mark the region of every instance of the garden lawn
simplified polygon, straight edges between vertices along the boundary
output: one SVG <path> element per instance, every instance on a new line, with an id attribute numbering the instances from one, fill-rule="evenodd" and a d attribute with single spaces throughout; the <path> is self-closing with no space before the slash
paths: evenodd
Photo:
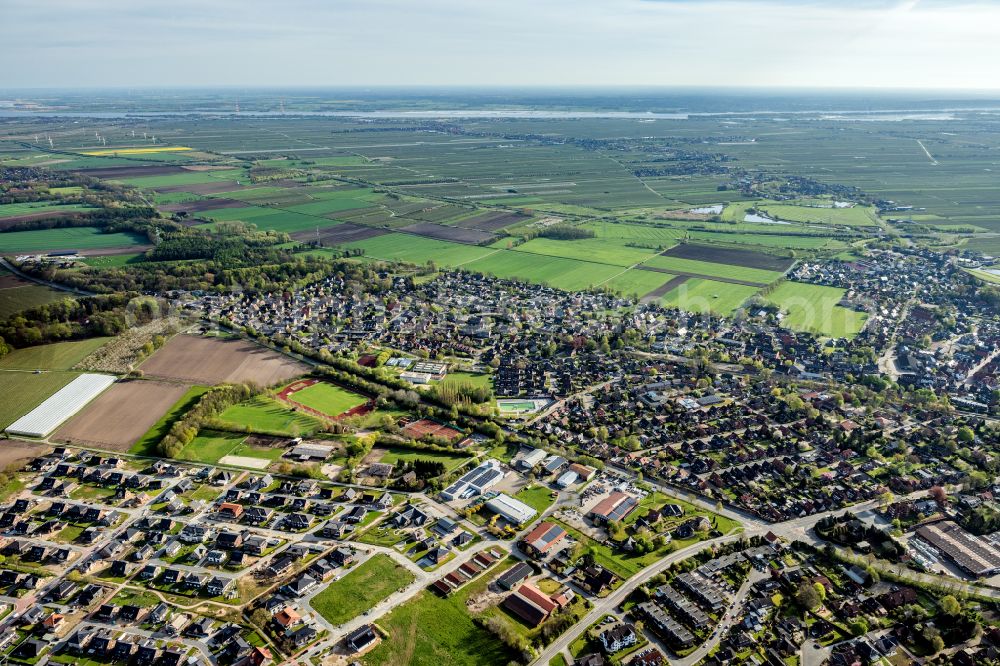
<path id="1" fill-rule="evenodd" d="M 821 336 L 841 338 L 852 338 L 860 332 L 869 315 L 838 305 L 846 292 L 842 289 L 825 286 L 794 282 L 784 282 L 766 296 L 766 300 L 780 308 L 786 315 L 782 320 L 782 325 L 793 330 L 811 332 Z"/>
<path id="2" fill-rule="evenodd" d="M 231 406 L 222 413 L 218 419 L 222 428 L 227 424 L 238 427 L 248 428 L 256 432 L 295 437 L 302 435 L 312 435 L 323 425 L 316 418 L 289 408 L 268 397 L 258 396 L 250 401 Z"/>
<path id="3" fill-rule="evenodd" d="M 333 417 L 366 403 L 367 399 L 360 395 L 326 382 L 320 382 L 290 395 L 289 399 Z"/>
<path id="4" fill-rule="evenodd" d="M 332 624 L 338 625 L 358 616 L 370 609 L 398 589 L 410 584 L 415 578 L 412 574 L 385 554 L 376 554 L 333 583 L 313 598 L 310 605 Z"/>
<path id="5" fill-rule="evenodd" d="M 53 370 L 69 370 L 91 353 L 106 343 L 111 338 L 106 337 L 76 341 L 60 342 L 15 350 L 0 359 L 0 369 L 17 369 L 32 370 L 36 369 Z"/>
<path id="6" fill-rule="evenodd" d="M 151 429 L 129 449 L 129 454 L 151 456 L 157 454 L 156 446 L 170 430 L 174 423 L 196 404 L 198 399 L 209 390 L 209 387 L 193 386 L 150 428 Z"/>

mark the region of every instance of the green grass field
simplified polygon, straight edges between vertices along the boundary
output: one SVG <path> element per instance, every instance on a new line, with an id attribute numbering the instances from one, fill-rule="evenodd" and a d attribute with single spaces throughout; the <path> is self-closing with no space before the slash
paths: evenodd
<path id="1" fill-rule="evenodd" d="M 366 666 L 397 666 L 403 664 L 410 666 L 489 666 L 508 663 L 517 656 L 492 634 L 475 623 L 466 608 L 466 600 L 483 592 L 491 580 L 514 563 L 510 560 L 506 560 L 468 584 L 451 597 L 444 599 L 426 589 L 379 620 L 379 624 L 388 632 L 389 637 L 363 658 Z"/>
<path id="2" fill-rule="evenodd" d="M 1000 284 L 1000 274 L 992 273 L 980 270 L 969 270 L 968 272 L 974 276 L 986 282 L 994 284 Z"/>
<path id="3" fill-rule="evenodd" d="M 614 277 L 600 285 L 624 296 L 641 297 L 663 285 L 675 276 L 663 273 L 633 269 L 629 270 Z"/>
<path id="4" fill-rule="evenodd" d="M 552 490 L 543 485 L 538 485 L 533 487 L 527 487 L 516 493 L 514 497 L 535 509 L 541 514 L 555 501 L 551 496 Z"/>
<path id="5" fill-rule="evenodd" d="M 53 201 L 40 201 L 33 202 L 6 204 L 0 205 L 0 219 L 40 213 L 64 213 L 97 210 L 97 208 L 80 204 L 65 204 Z M 60 188 L 64 190 L 73 188 Z"/>
<path id="6" fill-rule="evenodd" d="M 91 353 L 113 338 L 103 337 L 77 341 L 62 342 L 15 350 L 0 359 L 0 369 L 15 369 L 32 370 L 36 369 L 51 370 L 69 370 Z"/>
<path id="7" fill-rule="evenodd" d="M 364 250 L 366 255 L 377 259 L 408 262 L 422 265 L 433 260 L 438 266 L 451 267 L 467 263 L 490 254 L 492 250 L 475 246 L 464 245 L 399 233 L 392 233 L 348 244 L 345 246 Z"/>
<path id="8" fill-rule="evenodd" d="M 156 454 L 156 446 L 169 431 L 173 424 L 195 405 L 198 399 L 209 390 L 209 387 L 195 386 L 187 391 L 129 450 L 129 454 L 151 456 Z"/>
<path id="9" fill-rule="evenodd" d="M 432 451 L 423 451 L 398 447 L 390 447 L 387 452 L 380 460 L 380 462 L 397 465 L 402 462 L 412 462 L 416 460 L 428 460 L 441 462 L 449 472 L 469 460 L 468 456 L 460 454 L 451 454 Z"/>
<path id="10" fill-rule="evenodd" d="M 290 399 L 332 417 L 343 413 L 355 407 L 362 405 L 368 401 L 365 397 L 325 382 L 320 382 L 290 395 Z"/>
<path id="11" fill-rule="evenodd" d="M 868 315 L 837 305 L 844 295 L 844 290 L 832 287 L 793 282 L 784 282 L 766 296 L 766 300 L 778 306 L 786 315 L 782 321 L 782 325 L 794 330 L 811 332 L 823 336 L 852 338 L 863 328 Z"/>
<path id="12" fill-rule="evenodd" d="M 44 286 L 27 284 L 29 285 L 0 289 L 0 319 L 4 319 L 23 310 L 73 297 L 70 293 L 54 289 Z M 4 240 L 0 236 L 0 241 Z"/>
<path id="13" fill-rule="evenodd" d="M 514 251 L 549 256 L 627 267 L 643 262 L 656 254 L 656 250 L 628 247 L 623 243 L 604 238 L 585 239 L 569 241 L 544 238 L 536 238 L 514 248 Z"/>
<path id="14" fill-rule="evenodd" d="M 15 253 L 49 251 L 99 249 L 133 246 L 150 243 L 146 237 L 131 233 L 102 233 L 98 227 L 71 227 L 69 228 L 47 229 L 11 232 L 0 234 L 0 246 L 4 253 Z"/>
<path id="15" fill-rule="evenodd" d="M 877 215 L 873 207 L 856 206 L 851 208 L 825 208 L 810 206 L 801 206 L 786 204 L 759 204 L 758 208 L 766 212 L 772 218 L 794 222 L 813 223 L 837 226 L 854 226 L 858 227 L 873 226 L 877 224 Z"/>
<path id="16" fill-rule="evenodd" d="M 500 278 L 517 279 L 571 291 L 587 289 L 598 285 L 622 272 L 620 267 L 557 257 L 548 257 L 521 252 L 501 250 L 481 259 L 469 263 L 462 267 L 470 270 L 490 274 Z"/>
<path id="17" fill-rule="evenodd" d="M 666 307 L 671 307 L 694 313 L 708 313 L 728 316 L 758 291 L 757 287 L 752 287 L 697 278 L 690 278 L 662 297 L 659 302 Z"/>
<path id="18" fill-rule="evenodd" d="M 678 274 L 691 274 L 699 276 L 725 278 L 757 283 L 763 285 L 769 284 L 781 276 L 781 272 L 723 264 L 658 255 L 645 262 L 645 265 Z"/>
<path id="19" fill-rule="evenodd" d="M 178 459 L 209 464 L 216 464 L 222 458 L 230 454 L 240 446 L 247 435 L 240 433 L 228 433 L 206 430 L 201 432 L 186 446 L 179 452 Z"/>
<path id="20" fill-rule="evenodd" d="M 119 268 L 131 264 L 140 262 L 143 256 L 143 253 L 133 253 L 129 254 L 117 254 L 102 256 L 89 256 L 82 260 L 82 263 L 95 268 Z"/>
<path id="21" fill-rule="evenodd" d="M 408 570 L 397 564 L 386 554 L 376 554 L 350 571 L 338 581 L 333 582 L 325 589 L 314 597 L 310 603 L 314 609 L 332 624 L 337 625 L 360 615 L 374 606 L 396 590 L 411 583 L 415 578 Z"/>
<path id="22" fill-rule="evenodd" d="M 4 428 L 37 406 L 43 401 L 71 381 L 79 373 L 63 372 L 47 372 L 40 374 L 22 371 L 2 370 L 0 374 L 0 393 L 4 398 L 0 403 L 0 429 Z"/>
<path id="23" fill-rule="evenodd" d="M 320 421 L 306 414 L 294 411 L 272 399 L 263 396 L 259 396 L 250 401 L 229 407 L 217 418 L 221 422 L 250 428 L 255 432 L 289 436 L 311 435 L 322 426 Z"/>

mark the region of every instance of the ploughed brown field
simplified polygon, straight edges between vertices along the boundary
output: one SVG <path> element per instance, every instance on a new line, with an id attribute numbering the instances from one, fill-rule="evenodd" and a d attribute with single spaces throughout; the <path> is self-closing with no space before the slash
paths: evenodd
<path id="1" fill-rule="evenodd" d="M 12 466 L 20 467 L 30 460 L 51 450 L 50 446 L 43 444 L 38 444 L 15 440 L 9 440 L 4 442 L 2 447 L 0 447 L 0 470 Z"/>
<path id="2" fill-rule="evenodd" d="M 194 213 L 222 209 L 247 207 L 246 203 L 232 199 L 224 198 L 211 198 L 166 205 L 160 207 L 162 210 L 170 212 L 181 212 Z"/>
<path id="3" fill-rule="evenodd" d="M 154 425 L 162 415 L 182 397 L 189 386 L 181 384 L 140 380 L 117 382 L 65 423 L 51 438 L 55 441 L 73 443 L 113 451 L 126 451 Z"/>
<path id="4" fill-rule="evenodd" d="M 398 230 L 438 240 L 443 240 L 461 243 L 474 244 L 494 240 L 497 236 L 492 233 L 471 229 L 460 228 L 426 222 L 423 222 L 402 227 Z"/>
<path id="5" fill-rule="evenodd" d="M 701 261 L 741 266 L 757 269 L 777 271 L 785 271 L 793 263 L 793 259 L 749 250 L 734 249 L 708 246 L 689 243 L 682 243 L 662 253 L 665 256 Z"/>
<path id="6" fill-rule="evenodd" d="M 337 225 L 318 229 L 318 240 L 324 245 L 335 245 L 350 242 L 355 242 L 383 235 L 390 232 L 384 230 L 352 223 L 342 223 Z M 290 234 L 293 239 L 299 241 L 310 241 L 317 240 L 317 232 L 313 230 L 305 230 Z"/>
<path id="7" fill-rule="evenodd" d="M 224 339 L 183 334 L 174 337 L 142 364 L 141 368 L 146 376 L 191 383 L 211 385 L 226 382 L 236 383 L 253 382 L 263 386 L 286 382 L 309 371 L 307 366 L 283 355 L 247 341 L 238 339 Z"/>
<path id="8" fill-rule="evenodd" d="M 180 166 L 174 165 L 154 165 L 150 166 L 133 166 L 78 169 L 77 173 L 95 178 L 116 179 L 132 178 L 163 175 L 185 173 L 187 170 Z"/>
<path id="9" fill-rule="evenodd" d="M 497 231 L 503 228 L 520 222 L 530 218 L 530 216 L 519 213 L 513 213 L 501 211 L 489 212 L 467 218 L 456 223 L 455 226 L 488 231 Z"/>

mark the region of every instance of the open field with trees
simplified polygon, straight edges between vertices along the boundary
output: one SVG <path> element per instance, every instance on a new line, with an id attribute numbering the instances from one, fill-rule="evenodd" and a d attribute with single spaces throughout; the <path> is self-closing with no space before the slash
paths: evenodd
<path id="1" fill-rule="evenodd" d="M 868 315 L 839 305 L 844 293 L 843 289 L 793 282 L 783 282 L 765 296 L 766 300 L 780 308 L 785 315 L 782 324 L 795 330 L 814 332 L 821 336 L 838 337 L 854 337 L 863 327 Z"/>

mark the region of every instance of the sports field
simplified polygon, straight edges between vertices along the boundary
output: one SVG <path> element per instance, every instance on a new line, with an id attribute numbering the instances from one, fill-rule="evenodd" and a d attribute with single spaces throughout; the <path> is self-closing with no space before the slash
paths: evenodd
<path id="1" fill-rule="evenodd" d="M 794 330 L 811 332 L 822 336 L 852 338 L 860 332 L 868 318 L 867 314 L 837 305 L 845 295 L 844 290 L 832 287 L 793 282 L 784 282 L 766 296 L 766 300 L 778 306 L 785 315 L 782 321 L 783 325 Z"/>
<path id="2" fill-rule="evenodd" d="M 369 401 L 365 397 L 325 382 L 318 382 L 304 389 L 294 392 L 288 398 L 293 401 L 316 410 L 331 417 L 335 417 L 349 410 L 362 405 Z"/>
<path id="3" fill-rule="evenodd" d="M 70 341 L 30 347 L 13 351 L 0 359 L 0 369 L 15 369 L 32 370 L 36 369 L 51 370 L 69 370 L 92 352 L 113 338 L 102 337 L 78 341 Z"/>
<path id="4" fill-rule="evenodd" d="M 692 313 L 707 313 L 719 315 L 729 315 L 738 308 L 749 298 L 758 292 L 758 288 L 697 278 L 692 278 L 683 282 L 660 299 L 661 304 L 667 307 L 677 308 Z"/>
<path id="5" fill-rule="evenodd" d="M 229 407 L 218 418 L 222 425 L 229 424 L 239 427 L 251 428 L 253 432 L 296 436 L 312 434 L 322 426 L 317 419 L 284 406 L 270 398 L 259 396 L 250 401 Z"/>

